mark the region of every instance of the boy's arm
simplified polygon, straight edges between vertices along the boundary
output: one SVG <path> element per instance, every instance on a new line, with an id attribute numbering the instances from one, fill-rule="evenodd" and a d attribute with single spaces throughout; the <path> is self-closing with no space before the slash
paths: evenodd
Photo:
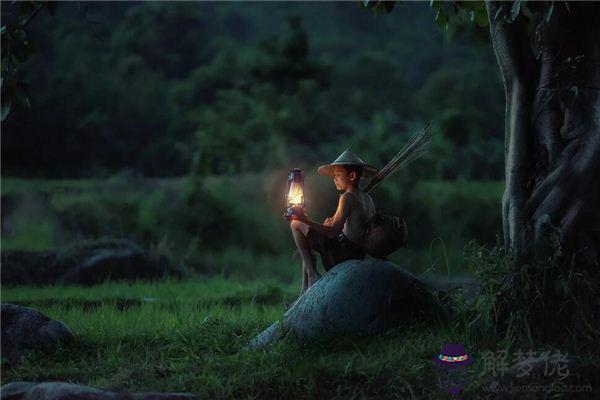
<path id="1" fill-rule="evenodd" d="M 335 238 L 342 232 L 344 224 L 349 214 L 352 205 L 353 197 L 348 193 L 344 193 L 340 198 L 336 212 L 333 217 L 330 225 L 325 225 L 319 224 L 309 219 L 304 215 L 295 216 L 295 218 L 307 224 L 311 228 L 317 232 L 320 233 L 329 238 Z"/>

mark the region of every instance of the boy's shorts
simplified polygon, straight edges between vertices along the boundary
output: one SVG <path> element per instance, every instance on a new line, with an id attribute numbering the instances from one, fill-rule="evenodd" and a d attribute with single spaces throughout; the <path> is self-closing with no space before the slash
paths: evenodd
<path id="1" fill-rule="evenodd" d="M 324 269 L 328 271 L 337 264 L 343 261 L 351 259 L 364 259 L 365 253 L 359 246 L 352 242 L 342 233 L 337 238 L 328 238 L 309 227 L 306 237 L 310 247 L 321 255 Z"/>

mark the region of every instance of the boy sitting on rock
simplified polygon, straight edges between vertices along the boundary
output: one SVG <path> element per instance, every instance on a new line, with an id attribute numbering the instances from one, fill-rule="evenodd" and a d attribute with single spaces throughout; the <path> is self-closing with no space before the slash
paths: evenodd
<path id="1" fill-rule="evenodd" d="M 324 269 L 327 271 L 340 262 L 350 259 L 363 259 L 365 255 L 362 244 L 366 230 L 367 223 L 375 213 L 375 207 L 371 196 L 360 189 L 359 184 L 360 177 L 374 176 L 378 170 L 374 167 L 366 164 L 348 148 L 332 163 L 318 168 L 318 174 L 332 177 L 337 190 L 343 192 L 340 196 L 337 209 L 334 215 L 325 219 L 322 225 L 312 221 L 304 214 L 292 216 L 292 220 L 290 226 L 294 240 L 302 259 L 303 271 L 302 289 L 300 296 L 321 277 L 316 268 L 316 260 L 312 250 L 320 253 Z"/>

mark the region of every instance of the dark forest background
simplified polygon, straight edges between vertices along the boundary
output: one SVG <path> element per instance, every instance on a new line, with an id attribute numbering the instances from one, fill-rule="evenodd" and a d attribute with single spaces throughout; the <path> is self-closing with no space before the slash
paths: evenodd
<path id="1" fill-rule="evenodd" d="M 32 22 L 28 38 L 33 51 L 24 68 L 30 107 L 16 105 L 2 125 L 3 175 L 56 178 L 106 177 L 126 167 L 146 177 L 181 176 L 193 167 L 205 174 L 237 173 L 290 165 L 290 161 L 323 162 L 350 146 L 368 161 L 380 166 L 405 142 L 407 132 L 431 119 L 446 133 L 438 139 L 438 169 L 428 172 L 430 178 L 498 179 L 502 178 L 503 90 L 489 41 L 465 32 L 451 41 L 433 22 L 434 16 L 427 4 L 399 4 L 397 13 L 379 16 L 360 8 L 357 2 L 309 3 L 200 3 L 154 2 L 84 3 L 61 3 L 53 17 L 41 12 Z"/>
<path id="2" fill-rule="evenodd" d="M 315 175 L 315 167 L 332 160 L 349 146 L 366 161 L 381 168 L 419 128 L 431 120 L 435 133 L 430 154 L 387 180 L 373 192 L 377 207 L 386 212 L 404 216 L 409 226 L 409 249 L 396 253 L 394 260 L 414 271 L 462 262 L 462 248 L 471 238 L 492 245 L 500 228 L 500 197 L 502 192 L 504 103 L 502 84 L 488 36 L 471 25 L 449 31 L 435 26 L 435 15 L 427 3 L 399 3 L 391 15 L 377 15 L 354 2 L 267 2 L 261 3 L 197 2 L 78 2 L 58 4 L 53 16 L 43 10 L 29 23 L 27 40 L 32 51 L 21 69 L 29 105 L 15 102 L 2 125 L 2 249 L 57 249 L 79 241 L 104 237 L 127 237 L 170 254 L 204 273 L 240 269 L 244 274 L 261 275 L 256 266 L 269 264 L 268 259 L 280 257 L 263 270 L 296 277 L 296 269 L 288 266 L 293 246 L 289 229 L 281 218 L 286 174 L 291 167 L 302 167 L 307 173 L 307 211 L 313 219 L 322 219 L 335 210 L 336 194 L 330 181 Z"/>

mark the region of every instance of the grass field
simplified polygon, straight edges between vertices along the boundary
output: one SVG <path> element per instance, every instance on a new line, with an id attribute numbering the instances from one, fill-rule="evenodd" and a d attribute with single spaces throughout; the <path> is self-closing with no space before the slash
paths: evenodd
<path id="1" fill-rule="evenodd" d="M 76 343 L 52 353 L 32 352 L 25 355 L 19 364 L 2 367 L 2 384 L 17 380 L 57 380 L 81 383 L 106 389 L 140 391 L 182 391 L 195 393 L 202 398 L 446 398 L 437 386 L 436 372 L 432 360 L 445 342 L 462 342 L 475 360 L 471 373 L 471 385 L 467 392 L 477 396 L 482 369 L 479 356 L 486 350 L 510 349 L 513 344 L 490 337 L 460 321 L 448 327 L 434 327 L 418 324 L 408 325 L 372 339 L 348 337 L 309 346 L 283 341 L 264 351 L 242 352 L 242 348 L 256 334 L 283 315 L 283 300 L 293 298 L 298 287 L 274 282 L 241 282 L 216 278 L 203 281 L 176 281 L 124 283 L 106 283 L 89 288 L 75 286 L 30 288 L 20 287 L 2 289 L 2 301 L 33 306 L 50 317 L 65 322 L 77 336 Z"/>

